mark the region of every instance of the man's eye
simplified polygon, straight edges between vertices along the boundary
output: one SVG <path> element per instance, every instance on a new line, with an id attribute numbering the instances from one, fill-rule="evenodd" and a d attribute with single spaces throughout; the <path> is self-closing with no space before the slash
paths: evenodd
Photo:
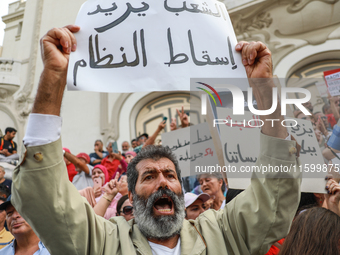
<path id="1" fill-rule="evenodd" d="M 148 176 L 144 179 L 146 180 L 150 180 L 154 177 L 150 175 L 151 176 Z"/>
<path id="2" fill-rule="evenodd" d="M 170 175 L 169 173 L 168 178 L 175 178 L 175 176 L 171 174 Z"/>

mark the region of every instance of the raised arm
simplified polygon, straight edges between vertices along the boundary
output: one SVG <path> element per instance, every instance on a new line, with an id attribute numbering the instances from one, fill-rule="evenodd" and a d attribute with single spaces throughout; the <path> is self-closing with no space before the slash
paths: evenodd
<path id="1" fill-rule="evenodd" d="M 61 124 L 60 109 L 66 81 L 69 54 L 76 49 L 76 41 L 73 33 L 79 31 L 79 27 L 71 25 L 60 29 L 56 28 L 49 31 L 41 40 L 42 57 L 44 66 L 32 112 L 27 125 L 27 130 L 24 140 L 25 150 L 22 155 L 22 159 L 19 167 L 14 170 L 13 177 L 12 202 L 16 208 L 32 227 L 44 244 L 52 254 L 95 254 L 104 249 L 105 238 L 114 233 L 114 226 L 95 214 L 91 206 L 80 195 L 73 184 L 69 182 L 63 156 L 60 135 Z M 31 132 L 37 123 L 44 127 L 42 133 Z M 118 245 L 113 241 L 111 248 L 113 253 Z"/>
<path id="2" fill-rule="evenodd" d="M 88 167 L 86 163 L 83 162 L 78 158 L 72 154 L 68 152 L 65 152 L 64 155 L 65 158 L 75 165 L 76 169 L 82 171 L 83 171 L 87 174 L 89 174 L 89 172 L 90 172 Z"/>
<path id="3" fill-rule="evenodd" d="M 227 205 L 221 215 L 221 224 L 232 231 L 226 231 L 227 239 L 233 240 L 245 249 L 240 254 L 265 254 L 273 243 L 282 238 L 287 234 L 299 203 L 300 189 L 300 184 L 299 173 L 294 173 L 294 167 L 298 164 L 297 159 L 297 150 L 295 141 L 287 141 L 288 133 L 285 127 L 281 126 L 281 122 L 282 118 L 279 104 L 276 110 L 270 116 L 260 116 L 265 123 L 262 129 L 262 133 L 260 139 L 260 154 L 256 164 L 260 172 L 253 173 L 250 186 Z M 266 110 L 271 108 L 272 104 L 272 91 L 274 84 L 272 77 L 272 67 L 271 54 L 269 50 L 263 43 L 257 42 L 249 43 L 245 42 L 241 42 L 237 45 L 236 49 L 241 52 L 243 61 L 259 110 Z M 265 119 L 279 119 L 280 121 L 275 121 L 273 127 L 271 121 L 265 121 Z M 275 166 L 278 170 L 269 172 L 270 166 L 273 170 Z M 267 166 L 267 173 L 262 171 Z"/>
<path id="4" fill-rule="evenodd" d="M 162 120 L 160 124 L 158 126 L 156 130 L 153 135 L 149 137 L 146 141 L 143 146 L 143 148 L 149 145 L 153 145 L 156 139 L 160 132 L 164 129 L 166 125 L 166 121 L 164 120 Z"/>

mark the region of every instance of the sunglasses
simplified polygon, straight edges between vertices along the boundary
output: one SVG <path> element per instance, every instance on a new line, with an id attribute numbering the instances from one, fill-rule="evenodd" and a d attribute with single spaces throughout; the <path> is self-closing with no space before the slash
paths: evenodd
<path id="1" fill-rule="evenodd" d="M 124 213 L 126 215 L 132 214 L 133 208 L 132 206 L 125 206 L 121 212 L 122 213 Z"/>

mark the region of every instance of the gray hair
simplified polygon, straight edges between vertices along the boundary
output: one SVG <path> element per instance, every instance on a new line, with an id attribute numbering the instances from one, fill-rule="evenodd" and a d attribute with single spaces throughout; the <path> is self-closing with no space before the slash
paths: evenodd
<path id="1" fill-rule="evenodd" d="M 0 170 L 1 170 L 5 172 L 5 168 L 4 167 L 0 165 Z"/>
<path id="2" fill-rule="evenodd" d="M 179 180 L 180 184 L 182 184 L 181 175 L 181 170 L 180 170 L 178 162 L 175 155 L 174 155 L 169 147 L 168 147 L 149 145 L 144 148 L 138 153 L 136 157 L 132 159 L 127 168 L 127 173 L 128 189 L 133 193 L 131 194 L 135 194 L 135 188 L 139 174 L 136 168 L 137 164 L 141 161 L 145 159 L 151 159 L 156 161 L 162 158 L 167 158 L 172 161 L 175 167 L 178 180 Z"/>
<path id="3" fill-rule="evenodd" d="M 202 175 L 212 178 L 217 178 L 218 180 L 222 180 L 222 185 L 221 189 L 223 193 L 225 192 L 226 188 L 223 176 L 220 172 L 213 172 L 209 173 L 202 173 L 198 175 L 197 174 L 197 178 L 198 182 Z"/>

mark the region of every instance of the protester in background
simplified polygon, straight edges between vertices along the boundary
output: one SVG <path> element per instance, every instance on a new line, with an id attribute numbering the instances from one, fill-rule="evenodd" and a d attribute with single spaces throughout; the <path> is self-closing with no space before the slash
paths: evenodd
<path id="1" fill-rule="evenodd" d="M 210 199 L 210 197 L 208 194 L 202 193 L 200 195 L 196 195 L 192 193 L 189 192 L 185 194 L 185 207 L 186 217 L 184 217 L 188 220 L 190 219 L 194 220 L 202 213 L 207 209 L 204 203 Z"/>
<path id="2" fill-rule="evenodd" d="M 138 146 L 139 146 L 137 139 L 133 139 L 132 141 L 131 139 L 131 146 L 133 149 L 137 147 Z"/>
<path id="3" fill-rule="evenodd" d="M 121 196 L 120 192 L 121 182 L 119 179 L 119 174 L 117 174 L 114 179 L 111 180 L 102 187 L 102 194 L 100 198 L 96 199 L 93 187 L 88 187 L 84 189 L 79 191 L 80 195 L 86 198 L 89 203 L 93 208 L 96 214 L 105 218 L 108 219 L 114 216 L 113 214 L 116 212 L 116 206 L 117 202 Z"/>
<path id="4" fill-rule="evenodd" d="M 333 126 L 339 121 L 340 117 L 340 112 L 339 114 L 340 109 L 339 102 L 340 104 L 340 100 L 338 96 L 337 97 L 333 97 L 329 95 L 328 97 L 329 101 L 329 105 L 327 102 L 322 108 L 323 113 L 327 116 L 327 119 L 333 129 Z"/>
<path id="5" fill-rule="evenodd" d="M 139 138 L 142 138 L 142 142 L 143 141 L 145 140 L 145 142 L 139 146 L 134 149 L 134 152 L 138 153 L 142 148 L 144 148 L 149 145 L 154 145 L 156 139 L 160 132 L 165 128 L 166 124 L 166 120 L 162 120 L 158 126 L 156 130 L 153 134 L 153 135 L 149 137 L 148 134 L 145 133 L 140 136 Z M 145 139 L 144 138 L 146 138 L 147 137 L 146 141 Z"/>
<path id="6" fill-rule="evenodd" d="M 308 110 L 312 115 L 313 113 L 313 106 L 311 102 L 309 101 L 305 103 L 302 103 L 303 106 L 308 109 Z"/>
<path id="7" fill-rule="evenodd" d="M 199 181 L 202 192 L 207 193 L 213 200 L 213 204 L 211 208 L 217 210 L 222 209 L 224 208 L 226 203 L 224 195 L 225 187 L 222 174 L 220 173 L 212 173 L 210 174 L 206 173 L 208 174 L 202 174 L 198 175 L 198 181 Z"/>
<path id="8" fill-rule="evenodd" d="M 77 189 L 77 190 L 81 190 L 85 188 L 90 186 L 92 187 L 93 186 L 93 182 L 91 176 L 92 176 L 92 172 L 93 166 L 89 165 L 90 157 L 85 153 L 80 153 L 76 156 L 66 151 L 64 151 L 64 157 L 72 163 L 74 164 L 77 172 L 77 175 L 74 176 L 72 182 Z"/>
<path id="9" fill-rule="evenodd" d="M 141 134 L 138 138 L 139 144 L 142 145 L 144 144 L 149 137 L 150 136 L 146 133 Z"/>
<path id="10" fill-rule="evenodd" d="M 11 190 L 12 180 L 11 180 L 4 178 L 5 174 L 5 168 L 2 166 L 0 166 L 0 184 L 2 184 L 8 187 L 9 189 L 10 192 Z"/>
<path id="11" fill-rule="evenodd" d="M 126 172 L 127 166 L 123 156 L 119 153 L 114 153 L 112 147 L 113 142 L 109 142 L 107 146 L 108 156 L 107 156 L 102 160 L 101 165 L 105 166 L 107 170 L 109 175 L 109 179 L 111 179 L 115 177 L 117 171 L 119 171 L 121 173 Z M 123 167 L 119 168 L 120 164 Z"/>
<path id="12" fill-rule="evenodd" d="M 122 144 L 122 153 L 125 154 L 128 150 L 129 152 L 130 146 L 130 145 L 128 141 L 124 141 Z"/>
<path id="13" fill-rule="evenodd" d="M 327 130 L 327 131 L 332 132 L 332 130 L 331 126 L 328 121 L 327 117 L 324 113 L 320 112 L 317 112 L 313 114 L 316 120 L 321 119 L 324 125 Z"/>
<path id="14" fill-rule="evenodd" d="M 17 165 L 19 159 L 19 155 L 17 153 L 17 145 L 13 140 L 17 132 L 14 128 L 8 127 L 5 130 L 5 135 L 2 137 L 0 137 L 0 162 L 4 162 L 9 163 L 15 165 Z"/>
<path id="15" fill-rule="evenodd" d="M 117 209 L 116 216 L 123 216 L 126 220 L 127 221 L 134 218 L 133 211 L 133 206 L 128 198 L 128 195 L 123 195 L 119 200 L 117 204 Z"/>
<path id="16" fill-rule="evenodd" d="M 134 148 L 134 152 L 138 153 L 144 146 L 144 145 L 146 141 L 149 137 L 150 136 L 146 133 L 145 133 L 141 135 L 137 138 L 136 138 L 138 142 L 138 146 L 137 146 Z"/>
<path id="17" fill-rule="evenodd" d="M 1 248 L 0 255 L 30 254 L 48 255 L 50 254 L 28 223 L 24 220 L 11 203 L 11 195 L 5 202 L 0 205 L 0 211 L 4 210 L 6 214 L 6 219 L 9 231 L 15 238 L 13 242 L 2 249 Z"/>
<path id="18" fill-rule="evenodd" d="M 77 173 L 76 168 L 74 164 L 72 163 L 64 156 L 64 160 L 66 165 L 69 178 L 70 181 L 72 182 L 75 175 L 77 175 L 78 171 Z M 66 152 L 71 153 L 69 149 L 64 147 L 63 150 L 64 151 Z"/>
<path id="19" fill-rule="evenodd" d="M 97 165 L 93 168 L 92 175 L 92 179 L 95 186 L 96 180 L 96 179 L 100 178 L 101 180 L 101 186 L 93 187 L 96 203 L 100 203 L 99 202 L 103 197 L 105 198 L 104 194 L 105 190 L 106 183 L 110 180 L 106 167 L 102 165 Z M 109 205 L 107 209 L 106 210 L 104 217 L 106 219 L 110 219 L 110 218 L 115 216 L 116 214 L 116 205 L 118 201 L 122 195 L 117 192 L 114 197 L 113 199 L 109 199 Z M 121 180 L 117 178 L 119 177 L 119 173 L 117 173 L 115 178 L 119 181 L 121 181 Z"/>
<path id="20" fill-rule="evenodd" d="M 6 246 L 12 242 L 14 238 L 12 234 L 8 231 L 6 230 L 5 226 L 6 218 L 6 214 L 5 210 L 0 210 L 0 249 L 1 249 Z M 0 184 L 0 205 L 6 201 L 10 194 L 10 191 L 6 185 Z"/>
<path id="21" fill-rule="evenodd" d="M 170 131 L 173 131 L 177 129 L 177 122 L 176 118 L 171 118 L 170 129 Z"/>
<path id="22" fill-rule="evenodd" d="M 300 213 L 293 222 L 289 233 L 287 236 L 279 254 L 282 255 L 321 255 L 319 254 L 339 255 L 340 227 L 340 217 L 331 211 L 324 208 L 315 207 Z"/>
<path id="23" fill-rule="evenodd" d="M 137 154 L 133 151 L 129 151 L 125 153 L 126 157 L 125 156 L 125 161 L 128 165 L 129 164 L 131 160 L 135 157 L 136 157 Z"/>
<path id="24" fill-rule="evenodd" d="M 104 151 L 103 148 L 103 142 L 100 140 L 96 140 L 94 146 L 94 152 L 89 155 L 90 157 L 90 163 L 93 167 L 94 166 L 98 164 L 101 164 L 102 159 L 106 157 L 108 154 L 108 152 Z"/>

